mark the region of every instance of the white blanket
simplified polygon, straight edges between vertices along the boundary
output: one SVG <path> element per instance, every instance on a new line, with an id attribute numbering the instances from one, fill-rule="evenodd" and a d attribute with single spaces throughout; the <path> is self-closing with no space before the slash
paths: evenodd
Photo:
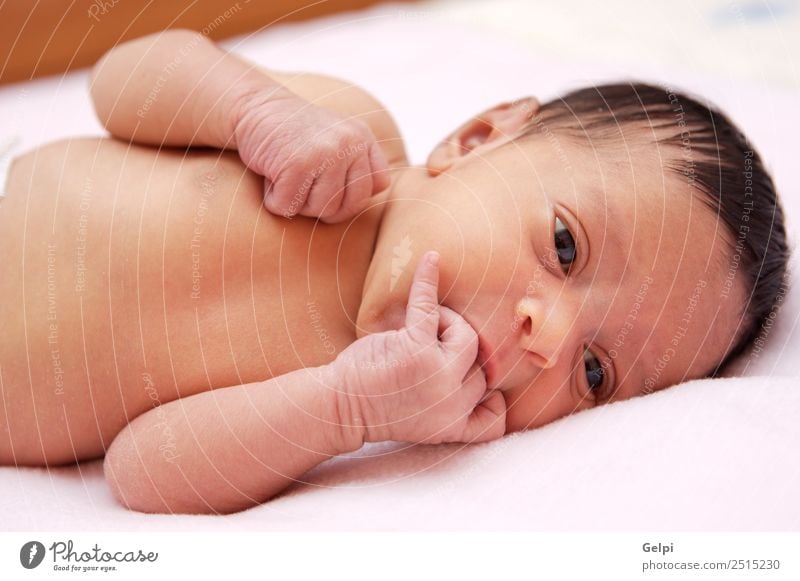
<path id="1" fill-rule="evenodd" d="M 408 446 L 396 443 L 372 444 L 353 454 L 323 463 L 273 501 L 242 513 L 222 517 L 137 514 L 118 507 L 105 485 L 100 461 L 60 469 L 0 468 L 0 528 L 6 530 L 315 530 L 326 529 L 443 530 L 800 530 L 800 455 L 795 447 L 800 439 L 800 393 L 797 384 L 800 344 L 798 292 L 791 290 L 776 317 L 763 352 L 741 356 L 735 370 L 746 377 L 693 381 L 652 395 L 573 415 L 543 428 L 480 445 Z M 414 163 L 422 163 L 433 143 L 468 117 L 492 104 L 531 93 L 546 98 L 593 81 L 636 77 L 652 81 L 668 81 L 714 100 L 744 128 L 767 161 L 781 190 L 791 230 L 800 218 L 797 165 L 800 93 L 793 78 L 773 79 L 783 68 L 770 66 L 771 79 L 760 82 L 710 75 L 716 57 L 720 71 L 730 71 L 724 44 L 698 56 L 703 73 L 685 74 L 678 60 L 646 68 L 633 59 L 615 58 L 621 38 L 590 39 L 607 44 L 582 46 L 562 58 L 552 51 L 543 57 L 524 43 L 497 35 L 503 2 L 482 4 L 492 27 L 480 27 L 446 2 L 393 5 L 273 29 L 225 44 L 268 68 L 324 72 L 363 84 L 394 112 Z M 0 129 L 20 136 L 26 148 L 64 136 L 102 133 L 92 113 L 85 71 L 63 77 L 0 88 Z M 796 18 L 749 32 L 771 37 L 780 26 L 798 27 Z M 530 36 L 548 27 L 548 22 L 531 23 Z M 710 22 L 710 38 L 728 38 Z M 568 20 L 552 20 L 567 35 Z M 597 64 L 597 54 L 616 64 Z M 616 23 L 613 8 L 605 16 Z"/>

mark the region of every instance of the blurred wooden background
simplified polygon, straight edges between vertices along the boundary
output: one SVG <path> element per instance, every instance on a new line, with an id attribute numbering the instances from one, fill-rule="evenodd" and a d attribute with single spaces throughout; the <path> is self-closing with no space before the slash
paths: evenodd
<path id="1" fill-rule="evenodd" d="M 2 0 L 0 4 L 0 83 L 20 81 L 91 65 L 107 50 L 122 41 L 167 28 L 189 28 L 203 32 L 212 39 L 220 39 L 288 21 L 307 19 L 342 11 L 355 10 L 377 3 L 381 0 L 142 0 Z"/>

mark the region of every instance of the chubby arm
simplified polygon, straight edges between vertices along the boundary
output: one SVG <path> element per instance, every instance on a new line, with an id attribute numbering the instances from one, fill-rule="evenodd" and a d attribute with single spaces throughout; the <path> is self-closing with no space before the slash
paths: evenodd
<path id="1" fill-rule="evenodd" d="M 352 343 L 327 365 L 298 370 L 267 381 L 210 391 L 170 402 L 140 415 L 118 434 L 107 451 L 104 467 L 107 479 L 116 497 L 129 508 L 145 512 L 226 513 L 244 509 L 271 498 L 309 469 L 332 456 L 360 449 L 363 443 L 389 440 L 433 444 L 445 442 L 483 442 L 503 436 L 506 428 L 506 403 L 501 391 L 487 388 L 485 376 L 476 358 L 479 345 L 478 335 L 458 313 L 438 304 L 438 255 L 426 252 L 415 270 L 403 329 L 370 334 Z"/>
<path id="2" fill-rule="evenodd" d="M 290 96 L 297 96 L 346 118 L 361 120 L 372 130 L 390 165 L 408 163 L 398 128 L 384 106 L 366 91 L 348 82 L 324 75 L 280 72 L 263 69 L 221 49 L 201 34 L 193 31 L 176 29 L 139 38 L 119 45 L 104 55 L 94 67 L 91 82 L 91 92 L 98 117 L 109 132 L 121 139 L 156 145 L 194 145 L 235 148 L 234 129 L 244 104 L 253 94 L 268 95 L 277 100 Z"/>
<path id="3" fill-rule="evenodd" d="M 340 420 L 342 405 L 336 375 L 330 366 L 301 369 L 266 381 L 210 391 L 174 401 L 148 411 L 135 419 L 117 435 L 107 452 L 104 464 L 106 479 L 120 502 L 132 509 L 144 512 L 203 513 L 229 513 L 245 509 L 268 500 L 308 470 L 332 456 L 359 449 L 365 440 L 360 429 L 344 426 Z"/>
<path id="4" fill-rule="evenodd" d="M 104 55 L 93 68 L 90 89 L 97 115 L 108 131 L 118 138 L 154 145 L 196 145 L 222 148 L 231 145 L 237 113 L 248 96 L 258 91 L 267 91 L 277 99 L 289 96 L 290 92 L 278 82 L 265 75 L 254 66 L 222 50 L 200 33 L 188 30 L 171 30 L 142 37 L 119 45 Z"/>

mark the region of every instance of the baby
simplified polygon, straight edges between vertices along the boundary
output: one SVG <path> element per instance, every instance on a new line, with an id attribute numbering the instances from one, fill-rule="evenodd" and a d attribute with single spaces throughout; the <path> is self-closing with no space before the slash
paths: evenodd
<path id="1" fill-rule="evenodd" d="M 198 33 L 176 30 L 131 41 L 110 51 L 94 69 L 91 88 L 97 114 L 114 139 L 72 139 L 43 146 L 13 160 L 0 210 L 4 257 L 0 279 L 0 387 L 0 463 L 8 465 L 57 465 L 105 456 L 104 471 L 114 494 L 127 507 L 145 512 L 228 513 L 266 501 L 318 463 L 371 442 L 390 440 L 424 443 L 489 441 L 515 431 L 541 426 L 571 413 L 646 394 L 683 381 L 716 374 L 755 338 L 783 282 L 788 254 L 780 204 L 759 156 L 725 116 L 677 92 L 635 83 L 581 89 L 541 106 L 532 96 L 495 106 L 468 120 L 434 148 L 425 167 L 410 167 L 396 126 L 381 104 L 357 87 L 328 77 L 263 71 L 218 48 Z"/>

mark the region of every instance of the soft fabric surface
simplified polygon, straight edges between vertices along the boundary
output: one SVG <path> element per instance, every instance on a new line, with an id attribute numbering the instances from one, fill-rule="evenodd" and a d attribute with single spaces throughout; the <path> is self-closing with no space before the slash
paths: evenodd
<path id="1" fill-rule="evenodd" d="M 420 530 L 800 530 L 800 456 L 794 447 L 800 438 L 800 400 L 795 363 L 800 359 L 798 292 L 791 291 L 777 315 L 763 352 L 741 356 L 734 371 L 747 377 L 694 381 L 658 393 L 572 416 L 540 429 L 480 445 L 408 446 L 397 443 L 373 444 L 349 456 L 332 459 L 311 471 L 276 500 L 242 513 L 223 517 L 143 515 L 118 507 L 104 483 L 101 461 L 60 469 L 0 468 L 0 527 L 5 530 L 294 530 L 347 529 Z M 643 68 L 635 58 L 612 58 L 625 46 L 619 35 L 600 38 L 602 50 L 587 46 L 562 58 L 551 51 L 545 57 L 496 33 L 499 21 L 513 22 L 515 13 L 500 11 L 514 2 L 483 3 L 491 27 L 478 26 L 476 22 L 447 1 L 383 7 L 279 28 L 225 44 L 266 67 L 314 71 L 340 76 L 367 87 L 394 112 L 414 163 L 422 163 L 434 143 L 469 116 L 493 104 L 531 93 L 546 98 L 593 81 L 634 77 L 669 82 L 715 101 L 745 129 L 772 169 L 793 228 L 800 217 L 796 173 L 799 95 L 792 67 L 770 66 L 770 79 L 758 82 L 708 74 L 716 57 L 721 72 L 731 69 L 720 46 L 697 56 L 702 66 L 687 71 L 680 59 Z M 88 97 L 86 72 L 0 89 L 0 124 L 6 137 L 17 134 L 27 147 L 69 135 L 101 134 Z M 779 13 L 767 25 L 751 24 L 749 41 L 772 38 L 781 25 Z M 727 26 L 724 17 L 706 21 L 713 39 L 715 26 Z M 713 16 L 722 7 L 693 3 Z M 567 20 L 553 18 L 553 25 L 569 33 Z M 786 27 L 795 26 L 798 18 L 789 10 Z M 597 64 L 598 53 L 617 65 Z M 772 55 L 749 55 L 755 63 Z"/>

